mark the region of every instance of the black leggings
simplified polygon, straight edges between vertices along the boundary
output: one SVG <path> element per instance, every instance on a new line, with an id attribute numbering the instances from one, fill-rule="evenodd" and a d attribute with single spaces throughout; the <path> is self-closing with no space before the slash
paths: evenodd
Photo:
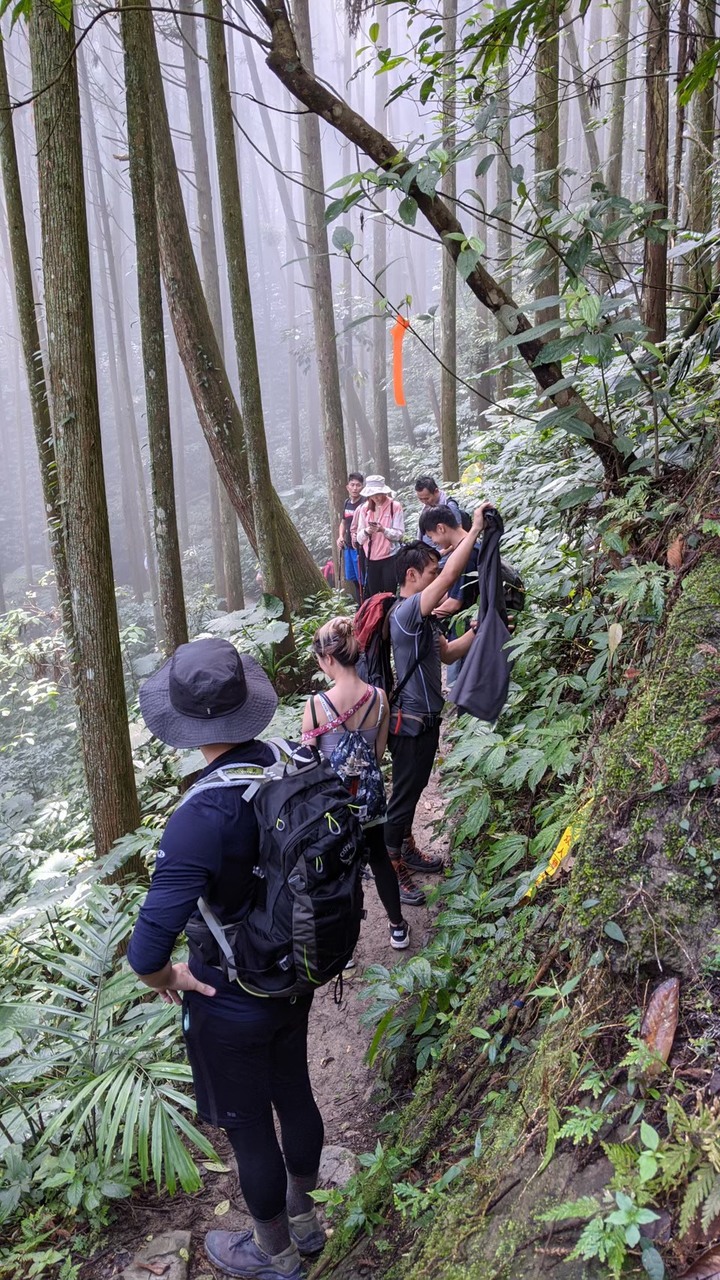
<path id="1" fill-rule="evenodd" d="M 390 922 L 395 925 L 400 923 L 403 918 L 397 877 L 389 857 L 385 842 L 385 824 L 380 823 L 364 829 L 368 863 L 374 878 L 378 894 Z"/>
<path id="2" fill-rule="evenodd" d="M 314 1174 L 319 1165 L 324 1133 L 323 1122 L 312 1093 L 307 1064 L 307 1026 L 312 997 L 299 997 L 295 1000 L 257 998 L 239 993 L 231 1011 L 223 1002 L 223 1016 L 213 1016 L 213 998 L 187 992 L 183 1001 L 186 1045 L 191 1064 L 200 1118 L 225 1129 L 236 1156 L 241 1189 L 252 1218 L 269 1222 L 286 1208 L 287 1171 L 299 1178 Z M 280 1123 L 282 1152 L 276 1136 L 273 1109 Z"/>

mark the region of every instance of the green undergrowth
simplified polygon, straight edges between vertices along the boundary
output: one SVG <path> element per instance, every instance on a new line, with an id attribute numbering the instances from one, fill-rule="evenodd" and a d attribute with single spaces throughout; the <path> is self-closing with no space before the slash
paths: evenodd
<path id="1" fill-rule="evenodd" d="M 657 560 L 644 575 L 639 550 L 618 565 L 610 526 L 590 570 L 569 536 L 547 539 L 543 555 L 556 569 L 535 582 L 533 528 L 515 546 L 534 604 L 514 638 L 517 654 L 509 707 L 494 730 L 462 719 L 447 734 L 442 770 L 447 817 L 456 822 L 453 867 L 436 895 L 436 930 L 424 952 L 391 971 L 375 965 L 366 976 L 372 1057 L 383 1078 L 385 1115 L 377 1145 L 347 1189 L 327 1197 L 337 1228 L 315 1275 L 351 1276 L 356 1256 L 371 1257 L 389 1279 L 514 1280 L 546 1273 L 561 1278 L 673 1274 L 693 1253 L 720 1204 L 720 1164 L 714 1138 L 702 1153 L 702 1133 L 714 1133 L 716 1107 L 696 1085 L 709 1079 L 720 1036 L 715 1010 L 720 992 L 720 923 L 716 893 L 720 854 L 720 756 L 712 735 L 720 672 L 720 566 L 712 537 L 696 538 L 696 564 L 676 581 Z M 669 976 L 681 980 L 681 1008 L 671 1070 L 640 1036 L 641 1013 L 653 988 Z M 624 546 L 640 546 L 649 509 L 668 500 L 646 489 L 633 533 L 626 505 L 622 518 Z M 575 841 L 565 870 L 533 887 L 568 826 Z M 710 491 L 684 519 L 687 545 L 699 529 Z M 645 582 L 640 603 L 628 585 Z M 666 1232 L 655 1244 L 656 1223 Z"/>

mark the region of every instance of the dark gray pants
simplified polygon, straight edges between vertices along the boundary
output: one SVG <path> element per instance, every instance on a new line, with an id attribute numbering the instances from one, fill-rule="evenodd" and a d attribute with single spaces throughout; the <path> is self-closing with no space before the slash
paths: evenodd
<path id="1" fill-rule="evenodd" d="M 434 727 L 414 737 L 389 734 L 389 747 L 392 760 L 392 787 L 385 828 L 385 838 L 388 851 L 400 850 L 404 835 L 411 830 L 417 804 L 430 778 L 439 742 L 440 725 L 439 721 Z"/>

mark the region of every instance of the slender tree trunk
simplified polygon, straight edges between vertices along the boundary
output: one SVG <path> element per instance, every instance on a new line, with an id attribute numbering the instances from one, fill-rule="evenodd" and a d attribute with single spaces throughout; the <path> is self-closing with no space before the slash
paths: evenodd
<path id="1" fill-rule="evenodd" d="M 502 287 L 508 294 L 512 294 L 512 271 L 511 260 L 513 251 L 512 230 L 512 184 L 511 180 L 512 158 L 508 69 L 506 63 L 498 72 L 497 96 L 498 106 L 498 153 L 496 171 L 496 196 L 501 219 L 497 225 L 498 270 Z M 510 394 L 513 381 L 513 371 L 507 348 L 502 353 L 506 362 L 497 377 L 497 397 L 501 400 Z M 497 324 L 497 335 L 499 340 L 507 336 L 508 331 L 500 319 Z M 498 15 L 506 10 L 506 0 L 495 0 L 495 11 Z"/>
<path id="2" fill-rule="evenodd" d="M 372 294 L 376 313 L 372 326 L 373 350 L 373 389 L 374 463 L 376 471 L 391 479 L 391 469 L 389 449 L 387 384 L 388 380 L 388 316 L 385 309 L 379 309 L 377 295 Z M 384 214 L 387 204 L 386 190 L 378 189 L 373 200 L 378 207 L 372 223 L 372 255 L 374 280 L 384 296 L 387 291 L 387 226 Z M 387 91 L 387 77 L 376 76 L 374 82 L 374 125 L 384 132 L 387 118 L 385 99 Z M 388 47 L 388 11 L 383 4 L 376 11 L 380 29 L 378 40 L 380 47 Z"/>
<path id="3" fill-rule="evenodd" d="M 307 248 L 303 241 L 293 203 L 290 185 L 285 175 L 285 171 L 276 139 L 276 127 L 264 102 L 262 85 L 258 73 L 253 48 L 253 42 L 246 38 L 244 47 L 254 96 L 259 105 L 259 112 L 268 151 L 268 157 L 273 168 L 278 194 L 286 222 L 286 226 L 295 246 L 295 252 L 305 279 L 310 285 L 310 270 L 307 255 Z"/>
<path id="4" fill-rule="evenodd" d="M 0 39 L 0 156 L 8 224 L 10 257 L 12 262 L 15 297 L 23 355 L 29 391 L 34 432 L 39 461 L 43 497 L 58 599 L 68 657 L 72 659 L 74 646 L 71 601 L 66 557 L 63 539 L 54 444 L 37 316 L 33 276 L 9 95 L 3 41 Z"/>
<path id="5" fill-rule="evenodd" d="M 680 226 L 680 216 L 682 193 L 682 179 L 685 137 L 686 109 L 685 104 L 680 101 L 680 95 L 676 91 L 675 137 L 674 142 L 671 220 L 676 228 Z M 676 87 L 686 75 L 688 60 L 688 20 L 689 0 L 680 0 L 677 16 L 677 46 Z M 668 294 L 672 299 L 679 266 L 674 258 L 668 264 Z"/>
<path id="6" fill-rule="evenodd" d="M 615 8 L 615 54 L 612 65 L 612 83 L 608 152 L 605 181 L 610 196 L 617 198 L 621 195 L 626 123 L 625 105 L 628 70 L 628 57 L 630 42 L 631 0 L 617 0 Z M 602 287 L 607 288 L 621 275 L 624 269 L 618 254 L 618 246 L 608 246 L 605 256 L 606 266 L 601 279 Z M 613 209 L 609 209 L 605 219 L 606 226 L 610 226 L 617 214 Z"/>
<path id="7" fill-rule="evenodd" d="M 295 344 L 296 308 L 293 266 L 289 265 L 293 254 L 290 246 L 294 243 L 288 230 L 286 241 L 286 255 L 287 259 L 285 267 L 286 289 L 287 326 L 289 397 L 289 415 L 291 474 L 293 488 L 301 487 L 303 481 L 300 417 L 297 361 L 294 348 Z"/>
<path id="8" fill-rule="evenodd" d="M 585 81 L 572 18 L 568 17 L 563 23 L 568 59 L 577 96 L 577 102 L 583 130 L 590 168 L 591 181 L 601 177 L 601 164 L 596 131 L 592 129 L 593 115 L 586 88 Z"/>
<path id="9" fill-rule="evenodd" d="M 211 541 L 213 560 L 214 582 L 217 599 L 225 602 L 226 609 L 228 592 L 225 571 L 225 562 L 222 527 L 221 504 L 222 484 L 212 452 L 210 452 L 207 461 L 207 472 Z"/>
<path id="10" fill-rule="evenodd" d="M 630 34 L 631 0 L 618 0 L 615 8 L 616 22 L 616 52 L 613 60 L 609 150 L 606 174 L 606 185 L 611 196 L 621 196 L 622 174 L 625 127 L 625 106 Z"/>
<path id="11" fill-rule="evenodd" d="M 196 20 L 186 12 L 178 15 L 182 40 L 183 62 L 195 179 L 202 276 L 209 314 L 221 355 L 225 360 L 225 351 L 219 270 L 214 218 L 208 144 L 204 119 L 199 56 L 196 34 Z M 216 586 L 228 609 L 240 607 L 232 602 L 244 598 L 237 528 L 237 520 L 233 518 L 231 499 L 217 474 L 214 480 L 216 488 L 216 500 L 211 499 Z"/>
<path id="12" fill-rule="evenodd" d="M 124 322 L 124 307 L 117 266 L 118 256 L 114 245 L 92 101 L 81 48 L 78 52 L 78 71 L 87 120 L 87 133 L 92 159 L 96 189 L 96 208 L 101 240 L 105 252 L 106 266 L 106 277 L 109 281 L 115 325 L 115 345 L 108 348 L 108 361 L 115 360 L 122 404 L 122 415 L 117 424 L 118 433 L 127 432 L 139 514 L 139 523 L 143 534 L 145 571 L 149 583 L 158 644 L 163 642 L 163 622 L 160 608 L 154 545 L 152 538 L 144 471 L 139 443 Z"/>
<path id="13" fill-rule="evenodd" d="M 109 298 L 102 286 L 99 291 L 110 382 L 114 425 L 118 451 L 118 466 L 122 512 L 122 521 L 127 559 L 127 579 L 136 603 L 142 603 L 145 597 L 146 576 L 140 539 L 140 518 L 128 437 L 124 427 L 124 412 L 119 391 L 117 366 L 113 356 L 115 349 L 115 339 Z M 101 272 L 104 267 L 104 255 L 100 243 L 96 247 L 96 264 Z M 103 239 L 98 232 L 98 240 Z"/>
<path id="14" fill-rule="evenodd" d="M 321 418 L 329 500 L 330 538 L 337 581 L 339 577 L 339 564 L 336 534 L 344 507 L 347 469 L 345 449 L 331 272 L 325 218 L 324 178 L 319 123 L 317 116 L 312 113 L 302 113 L 299 118 L 299 130 L 307 243 L 310 260 L 312 307 L 321 402 Z M 305 66 L 313 66 L 312 44 L 308 0 L 294 0 L 293 17 L 296 36 Z"/>
<path id="15" fill-rule="evenodd" d="M 19 370 L 17 363 L 14 367 L 14 412 L 15 442 L 17 454 L 17 491 L 25 589 L 33 586 L 34 576 L 28 515 L 27 486 L 27 475 L 23 433 L 23 417 L 21 403 L 21 392 Z"/>
<path id="16" fill-rule="evenodd" d="M 175 460 L 177 520 L 180 549 L 181 553 L 189 547 L 188 511 L 185 458 L 185 443 L 184 420 L 181 387 L 181 370 L 179 358 L 174 354 L 172 363 L 173 371 L 173 404 L 171 410 L 171 422 L 174 436 L 173 455 Z"/>
<path id="17" fill-rule="evenodd" d="M 559 109 L 558 100 L 559 78 L 559 25 L 557 8 L 553 3 L 548 10 L 547 24 L 537 37 L 536 65 L 535 122 L 535 177 L 536 197 L 541 223 L 540 230 L 547 240 L 547 247 L 539 262 L 538 272 L 542 274 L 535 288 L 536 300 L 559 295 L 559 261 L 554 237 L 547 232 L 547 223 L 559 206 Z M 537 312 L 537 324 L 560 318 L 558 303 L 553 303 Z M 550 340 L 557 336 L 557 330 L 549 333 Z"/>
<path id="18" fill-rule="evenodd" d="M 449 254 L 443 253 L 441 259 L 440 333 L 441 359 L 440 381 L 441 423 L 441 463 L 443 479 L 455 483 L 459 478 L 457 415 L 457 272 L 454 260 Z M 451 154 L 456 144 L 456 60 L 458 0 L 443 0 L 444 60 L 442 112 L 443 126 L 443 147 Z M 450 164 L 442 185 L 442 192 L 452 204 L 455 200 L 457 187 L 457 173 L 455 164 Z"/>
<path id="19" fill-rule="evenodd" d="M 155 158 L 155 192 L 163 279 L 176 340 L 201 425 L 216 464 L 253 549 L 257 551 L 242 418 L 234 397 L 210 320 L 191 243 L 168 122 L 167 111 L 152 25 L 146 14 L 142 50 L 153 110 L 151 114 L 153 151 Z M 273 488 L 267 493 L 255 497 L 272 508 L 286 558 L 286 586 L 293 609 L 325 588 L 324 580 Z"/>
<path id="20" fill-rule="evenodd" d="M 668 208 L 668 146 L 669 112 L 668 77 L 669 67 L 669 0 L 649 0 L 647 10 L 645 136 L 645 199 L 658 207 L 650 214 L 644 249 L 642 313 L 648 336 L 655 343 L 663 342 L 666 336 L 667 279 L 667 232 L 653 225 L 667 218 Z"/>
<path id="21" fill-rule="evenodd" d="M 38 157 L 38 173 L 49 356 L 49 389 L 77 652 L 76 690 L 81 744 L 88 787 L 96 850 L 102 856 L 118 837 L 137 828 L 140 818 L 132 763 L 115 600 L 103 469 L 96 373 L 79 102 L 74 53 L 72 14 L 67 30 L 47 0 L 35 0 L 28 20 Z"/>
<path id="22" fill-rule="evenodd" d="M 373 457 L 374 443 L 374 438 L 369 420 L 365 409 L 355 387 L 354 379 L 350 375 L 346 383 L 346 393 L 351 410 L 355 418 L 362 443 L 365 459 Z"/>
<path id="23" fill-rule="evenodd" d="M 688 204 L 688 224 L 690 230 L 705 236 L 712 228 L 714 140 L 715 134 L 714 100 L 715 96 L 715 82 L 712 78 L 703 89 L 696 93 L 691 102 L 691 139 L 689 161 Z M 686 301 L 689 317 L 693 314 L 705 296 L 711 292 L 713 281 L 713 247 L 706 246 L 689 254 L 687 279 L 689 292 Z M 696 27 L 698 31 L 698 56 L 702 56 L 714 40 L 715 30 L 715 0 L 697 0 L 695 14 Z"/>
<path id="24" fill-rule="evenodd" d="M 250 484 L 255 493 L 261 495 L 271 492 L 272 486 L 264 422 L 251 295 L 245 246 L 245 238 L 231 99 L 229 89 L 227 60 L 221 0 L 204 0 L 205 14 L 209 21 L 206 30 L 211 97 L 223 227 L 246 448 Z M 277 526 L 271 505 L 260 500 L 253 511 L 258 555 L 265 591 L 284 601 L 285 621 L 290 622 Z M 285 643 L 278 647 L 282 652 L 291 653 L 295 645 L 290 629 Z"/>
<path id="25" fill-rule="evenodd" d="M 136 240 L 139 312 L 141 332 L 149 453 L 152 485 L 155 543 L 157 551 L 159 600 L 162 617 L 166 653 L 170 654 L 188 639 L 188 634 L 177 527 L 163 310 L 154 190 L 148 95 L 137 47 L 142 31 L 133 14 L 128 11 L 125 0 L 121 20 L 124 56 L 129 164 Z"/>

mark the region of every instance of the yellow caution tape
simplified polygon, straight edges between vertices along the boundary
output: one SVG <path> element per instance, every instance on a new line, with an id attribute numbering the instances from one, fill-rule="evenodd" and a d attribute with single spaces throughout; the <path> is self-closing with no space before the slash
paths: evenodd
<path id="1" fill-rule="evenodd" d="M 536 879 L 521 901 L 528 901 L 533 897 L 536 890 L 546 878 L 553 877 L 567 857 L 574 842 L 583 831 L 588 816 L 580 817 L 589 809 L 593 802 L 592 797 L 580 807 L 572 824 L 565 828 L 556 846 L 546 867 Z"/>

